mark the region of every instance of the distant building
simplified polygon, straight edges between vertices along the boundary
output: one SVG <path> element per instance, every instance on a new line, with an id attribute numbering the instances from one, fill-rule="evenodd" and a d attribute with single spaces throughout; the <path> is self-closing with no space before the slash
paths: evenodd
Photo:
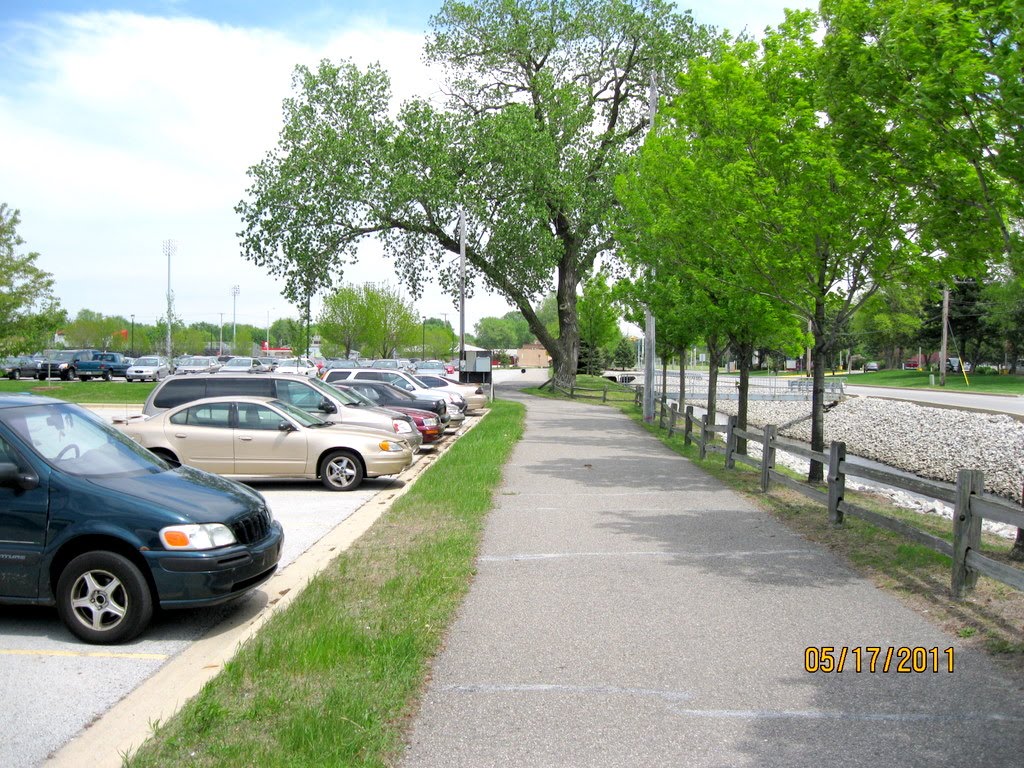
<path id="1" fill-rule="evenodd" d="M 536 342 L 523 345 L 516 353 L 517 365 L 521 367 L 540 367 L 545 368 L 550 365 L 551 359 L 549 354 L 542 344 Z"/>

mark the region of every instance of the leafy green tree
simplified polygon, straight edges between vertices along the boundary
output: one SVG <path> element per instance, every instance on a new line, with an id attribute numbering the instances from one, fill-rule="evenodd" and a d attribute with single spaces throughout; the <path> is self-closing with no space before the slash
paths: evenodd
<path id="1" fill-rule="evenodd" d="M 20 223 L 19 210 L 8 208 L 7 203 L 0 203 L 0 357 L 41 350 L 46 347 L 60 325 L 66 321 L 66 316 L 53 292 L 53 276 L 36 265 L 39 253 L 31 252 L 25 254 L 17 253 L 25 241 L 18 235 L 17 228 Z"/>
<path id="2" fill-rule="evenodd" d="M 471 281 L 479 280 L 514 304 L 553 359 L 556 380 L 568 385 L 574 377 L 579 344 L 577 289 L 612 243 L 607 222 L 613 205 L 611 181 L 623 160 L 634 149 L 647 122 L 647 87 L 651 74 L 664 79 L 683 68 L 703 39 L 689 17 L 662 0 L 559 0 L 540 4 L 522 0 L 446 0 L 434 18 L 426 50 L 427 63 L 442 66 L 449 75 L 441 90 L 450 96 L 444 108 L 419 98 L 404 105 L 395 119 L 390 114 L 388 77 L 378 68 L 323 62 L 314 70 L 299 66 L 294 77 L 295 95 L 285 102 L 285 125 L 277 146 L 250 174 L 249 198 L 241 203 L 243 256 L 283 277 L 292 295 L 328 288 L 363 236 L 379 236 L 415 297 L 428 275 L 457 290 L 458 212 L 465 211 L 467 270 Z M 539 317 L 533 303 L 555 288 L 559 333 L 553 334 Z"/>
<path id="3" fill-rule="evenodd" d="M 637 360 L 636 345 L 636 340 L 623 336 L 619 341 L 614 350 L 612 364 L 620 370 L 633 369 L 636 365 Z"/>
<path id="4" fill-rule="evenodd" d="M 602 363 L 607 363 L 607 349 L 615 344 L 621 335 L 619 327 L 620 312 L 615 305 L 613 292 L 608 283 L 605 273 L 599 272 L 584 282 L 583 292 L 577 303 L 581 343 L 585 342 L 592 351 L 590 363 L 595 363 L 597 351 L 606 351 L 601 357 Z"/>
<path id="5" fill-rule="evenodd" d="M 927 293 L 921 289 L 909 290 L 906 286 L 888 285 L 866 300 L 851 321 L 854 333 L 854 338 L 858 339 L 861 350 L 870 357 L 884 357 L 887 368 L 898 368 L 906 350 L 911 349 L 919 339 Z"/>
<path id="6" fill-rule="evenodd" d="M 796 318 L 799 328 L 808 328 L 813 339 L 812 447 L 824 449 L 824 378 L 828 355 L 857 307 L 884 284 L 926 272 L 928 260 L 907 233 L 910 196 L 905 187 L 870 173 L 880 167 L 853 153 L 828 117 L 820 83 L 822 52 L 816 41 L 816 16 L 809 12 L 790 13 L 778 30 L 769 30 L 760 45 L 750 41 L 723 42 L 712 57 L 695 63 L 679 76 L 680 94 L 659 112 L 659 119 L 641 154 L 639 188 L 657 196 L 650 206 L 656 229 L 667 227 L 680 243 L 690 240 L 691 248 L 678 250 L 697 267 L 690 275 L 709 274 L 700 287 L 711 297 L 712 314 L 727 306 L 727 315 L 755 318 L 771 310 L 777 319 Z M 739 337 L 726 316 L 718 325 L 718 334 L 730 334 L 733 347 L 746 350 L 755 339 L 749 327 Z M 820 480 L 823 474 L 820 462 L 811 462 L 810 480 Z M 750 295 L 751 303 L 744 309 L 738 287 Z M 728 272 L 714 271 L 725 264 Z"/>
<path id="7" fill-rule="evenodd" d="M 515 325 L 504 318 L 493 317 L 484 317 L 475 326 L 475 334 L 479 345 L 485 349 L 500 350 L 518 348 L 518 340 Z"/>
<path id="8" fill-rule="evenodd" d="M 327 342 L 343 351 L 343 356 L 347 358 L 362 345 L 362 336 L 365 332 L 367 322 L 364 290 L 353 285 L 345 284 L 325 298 L 317 324 L 323 341 Z"/>

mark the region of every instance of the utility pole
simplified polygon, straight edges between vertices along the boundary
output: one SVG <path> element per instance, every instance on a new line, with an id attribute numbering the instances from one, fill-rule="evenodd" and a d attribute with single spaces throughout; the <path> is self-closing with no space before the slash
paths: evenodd
<path id="1" fill-rule="evenodd" d="M 233 354 L 237 352 L 236 341 L 237 343 L 237 314 L 236 310 L 237 306 L 237 297 L 240 293 L 240 289 L 238 285 L 234 285 L 231 289 L 231 293 L 233 298 L 233 323 L 232 346 L 232 352 Z"/>
<path id="2" fill-rule="evenodd" d="M 647 423 L 652 423 L 654 418 L 655 344 L 655 320 L 649 306 L 645 306 L 644 364 L 643 405 L 643 420 Z M 657 93 L 655 77 L 653 71 L 650 76 L 649 101 L 649 131 L 652 130 L 657 106 Z"/>
<path id="3" fill-rule="evenodd" d="M 224 313 L 219 313 L 220 318 L 219 333 L 219 339 L 218 356 L 223 355 L 223 317 Z"/>
<path id="4" fill-rule="evenodd" d="M 173 313 L 172 304 L 171 277 L 171 258 L 176 250 L 176 245 L 175 241 L 168 239 L 163 242 L 163 250 L 167 260 L 167 322 L 166 345 L 166 352 L 168 361 L 172 360 L 172 321 Z"/>
<path id="5" fill-rule="evenodd" d="M 460 299 L 459 303 L 460 315 L 459 358 L 459 380 L 463 382 L 467 380 L 464 374 L 465 360 L 465 239 L 465 217 L 463 211 L 460 207 L 458 221 L 460 248 Z"/>
<path id="6" fill-rule="evenodd" d="M 944 288 L 943 293 L 942 316 L 942 324 L 939 368 L 940 366 L 940 386 L 944 387 L 946 382 L 947 352 L 948 337 L 947 336 L 950 297 L 948 288 Z"/>

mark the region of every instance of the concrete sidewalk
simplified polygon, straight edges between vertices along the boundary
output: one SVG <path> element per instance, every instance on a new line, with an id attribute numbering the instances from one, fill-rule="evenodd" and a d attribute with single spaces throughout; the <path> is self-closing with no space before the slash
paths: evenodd
<path id="1" fill-rule="evenodd" d="M 515 766 L 810 766 L 1019 766 L 1024 764 L 1024 699 L 985 656 L 962 646 L 910 610 L 697 469 L 611 408 L 528 397 L 501 385 L 498 396 L 524 400 L 528 411 L 525 437 L 515 449 L 487 525 L 476 578 L 440 656 L 411 735 L 403 768 Z M 906 673 L 880 671 L 889 647 L 924 648 L 929 671 L 936 659 L 940 672 Z M 843 674 L 810 674 L 804 669 L 807 646 L 849 647 Z M 854 670 L 853 648 L 882 647 L 876 672 Z M 955 671 L 945 671 L 951 646 Z"/>

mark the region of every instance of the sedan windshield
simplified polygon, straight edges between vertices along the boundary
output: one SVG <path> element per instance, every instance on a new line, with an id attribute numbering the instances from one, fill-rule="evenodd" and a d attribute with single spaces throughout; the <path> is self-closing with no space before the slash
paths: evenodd
<path id="1" fill-rule="evenodd" d="M 168 469 L 165 464 L 129 438 L 83 409 L 70 404 L 44 405 L 7 409 L 0 416 L 0 420 L 16 433 L 25 443 L 33 447 L 34 452 L 49 465 L 68 474 L 95 478 L 138 473 L 155 473 Z"/>
<path id="2" fill-rule="evenodd" d="M 158 366 L 159 362 L 158 358 L 152 357 L 144 357 L 136 360 L 135 365 L 139 367 L 146 366 Z"/>

